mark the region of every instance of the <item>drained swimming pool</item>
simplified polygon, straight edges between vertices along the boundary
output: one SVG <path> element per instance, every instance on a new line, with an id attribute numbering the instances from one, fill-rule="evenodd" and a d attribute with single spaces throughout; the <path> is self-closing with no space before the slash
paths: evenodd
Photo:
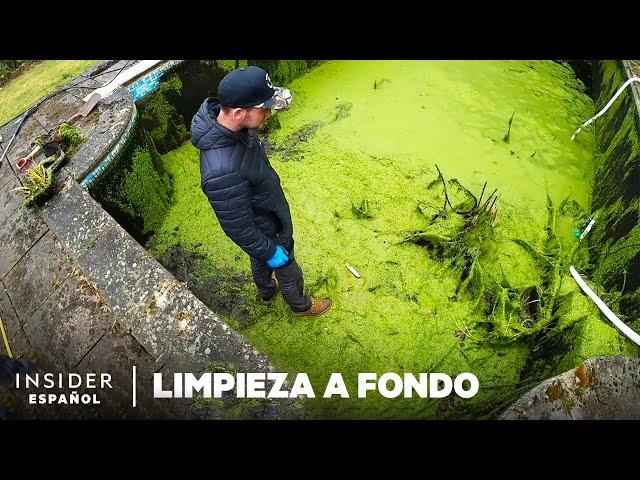
<path id="1" fill-rule="evenodd" d="M 592 218 L 591 195 L 594 172 L 594 134 L 589 128 L 571 142 L 574 129 L 594 114 L 594 103 L 569 66 L 549 61 L 332 61 L 311 65 L 292 62 L 283 78 L 295 96 L 290 109 L 276 115 L 265 138 L 271 163 L 280 175 L 293 217 L 297 259 L 304 271 L 308 293 L 333 299 L 333 308 L 322 317 L 295 319 L 280 296 L 273 305 L 263 306 L 251 281 L 248 257 L 223 233 L 200 186 L 199 155 L 188 139 L 188 126 L 198 104 L 216 88 L 226 65 L 190 62 L 167 80 L 153 97 L 139 104 L 140 125 L 120 167 L 113 168 L 91 187 L 91 193 L 159 260 L 200 298 L 267 356 L 280 372 L 308 372 L 313 385 L 325 385 L 332 372 L 341 372 L 350 392 L 356 392 L 357 372 L 444 372 L 451 376 L 470 371 L 478 377 L 481 389 L 473 399 L 387 399 L 372 393 L 365 399 L 315 399 L 307 404 L 317 418 L 492 418 L 541 380 L 576 366 L 582 360 L 601 355 L 637 355 L 637 350 L 608 324 L 568 274 L 569 264 L 588 274 L 592 269 L 589 237 L 580 242 L 574 234 Z M 358 270 L 358 279 L 346 265 Z"/>

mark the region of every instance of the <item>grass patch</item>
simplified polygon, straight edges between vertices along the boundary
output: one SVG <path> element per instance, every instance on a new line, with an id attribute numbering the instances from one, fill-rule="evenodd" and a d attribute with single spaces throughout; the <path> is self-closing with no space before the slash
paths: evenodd
<path id="1" fill-rule="evenodd" d="M 96 63 L 96 60 L 45 60 L 35 66 L 0 89 L 0 125 L 5 123 L 24 111 L 38 100 L 57 89 Z"/>

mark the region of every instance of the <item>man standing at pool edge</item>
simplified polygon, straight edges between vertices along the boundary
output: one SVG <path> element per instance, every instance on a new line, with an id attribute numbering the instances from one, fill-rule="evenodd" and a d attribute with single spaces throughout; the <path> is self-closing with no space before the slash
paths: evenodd
<path id="1" fill-rule="evenodd" d="M 276 172 L 270 164 L 263 146 L 256 133 L 271 115 L 273 110 L 287 108 L 292 100 L 290 90 L 273 86 L 266 71 L 255 65 L 229 72 L 218 85 L 218 98 L 206 98 L 191 122 L 192 142 L 200 151 L 201 186 L 211 205 L 225 234 L 249 255 L 253 278 L 264 304 L 272 303 L 279 288 L 295 316 L 309 316 L 322 314 L 331 307 L 330 299 L 313 299 L 304 293 L 303 272 L 294 257 L 293 226 L 289 207 Z"/>

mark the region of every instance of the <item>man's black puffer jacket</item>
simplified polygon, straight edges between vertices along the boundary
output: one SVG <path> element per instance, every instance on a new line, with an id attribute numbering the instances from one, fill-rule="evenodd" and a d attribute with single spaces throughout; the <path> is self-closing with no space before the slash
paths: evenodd
<path id="1" fill-rule="evenodd" d="M 219 124 L 216 119 L 220 110 L 220 105 L 217 99 L 207 98 L 194 117 L 191 124 L 192 144 L 200 150 L 201 186 L 215 212 L 223 231 L 250 256 L 266 261 L 274 255 L 276 248 L 275 232 L 285 238 L 292 239 L 293 229 L 289 206 L 281 187 L 279 177 L 268 161 L 265 151 L 255 132 L 245 129 L 234 132 Z"/>

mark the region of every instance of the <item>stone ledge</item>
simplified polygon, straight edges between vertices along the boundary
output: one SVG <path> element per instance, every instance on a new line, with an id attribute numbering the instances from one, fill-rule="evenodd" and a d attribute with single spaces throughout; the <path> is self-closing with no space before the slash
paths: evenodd
<path id="1" fill-rule="evenodd" d="M 3 281 L 10 296 L 18 317 L 23 321 L 31 316 L 66 279 L 71 274 L 74 265 L 72 260 L 64 251 L 52 232 L 48 231 L 15 265 Z"/>
<path id="2" fill-rule="evenodd" d="M 640 419 L 640 358 L 617 357 L 600 357 L 586 361 L 576 368 L 545 381 L 531 390 L 502 414 L 499 418 L 506 420 L 575 420 L 579 419 L 604 420 Z"/>
<path id="3" fill-rule="evenodd" d="M 2 247 L 0 250 L 0 279 L 4 279 L 13 267 L 34 244 L 40 238 L 47 232 L 48 228 L 37 213 L 32 210 L 27 210 L 24 206 L 19 206 L 0 224 L 0 244 Z"/>
<path id="4" fill-rule="evenodd" d="M 78 272 L 74 272 L 66 278 L 62 284 L 38 309 L 32 316 L 25 320 L 23 328 L 32 345 L 37 345 L 42 353 L 39 360 L 55 368 L 66 371 L 73 371 L 76 366 L 102 337 L 116 318 L 104 305 L 101 298 L 87 283 L 83 275 Z"/>

